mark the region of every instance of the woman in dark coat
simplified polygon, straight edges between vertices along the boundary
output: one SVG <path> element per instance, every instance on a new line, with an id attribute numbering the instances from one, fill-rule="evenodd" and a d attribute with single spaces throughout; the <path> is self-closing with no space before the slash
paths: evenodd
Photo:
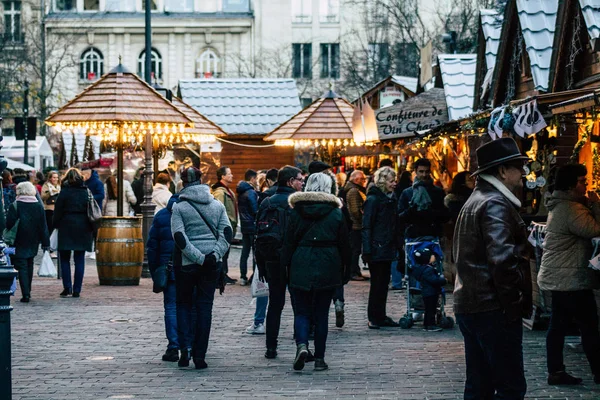
<path id="1" fill-rule="evenodd" d="M 341 209 L 341 201 L 331 192 L 335 183 L 328 174 L 321 173 L 311 174 L 306 185 L 306 192 L 298 192 L 291 195 L 288 200 L 291 208 L 285 243 L 282 252 L 282 263 L 289 271 L 289 286 L 291 295 L 294 300 L 294 323 L 297 351 L 294 366 L 295 371 L 303 369 L 308 353 L 308 339 L 311 322 L 315 324 L 314 343 L 315 371 L 321 371 L 328 368 L 324 358 L 328 328 L 328 317 L 334 291 L 344 283 L 348 283 L 351 253 L 346 225 Z"/>
<path id="2" fill-rule="evenodd" d="M 18 219 L 19 223 L 14 244 L 15 250 L 15 254 L 11 257 L 15 268 L 18 272 L 22 296 L 21 302 L 29 302 L 31 295 L 31 287 L 33 275 L 33 262 L 41 243 L 44 250 L 48 249 L 49 245 L 49 236 L 43 207 L 36 197 L 37 192 L 35 186 L 29 182 L 23 182 L 16 186 L 16 200 L 9 208 L 6 223 L 6 228 L 11 229 Z"/>
<path id="3" fill-rule="evenodd" d="M 398 323 L 386 315 L 386 307 L 388 288 L 390 277 L 392 261 L 396 259 L 399 246 L 396 222 L 396 214 L 397 200 L 394 193 L 396 185 L 396 173 L 389 167 L 382 167 L 374 173 L 374 184 L 369 188 L 364 206 L 362 236 L 363 262 L 368 263 L 371 276 L 368 306 L 368 325 L 370 329 L 380 329 L 380 327 L 399 327 Z"/>
<path id="4" fill-rule="evenodd" d="M 58 249 L 64 290 L 60 294 L 61 298 L 71 295 L 75 297 L 80 297 L 85 267 L 85 251 L 92 251 L 94 226 L 89 222 L 87 212 L 90 193 L 85 185 L 81 172 L 75 168 L 71 168 L 66 173 L 61 186 L 61 191 L 56 201 L 53 219 L 54 228 L 58 230 Z M 70 262 L 72 251 L 75 267 L 75 275 L 74 284 L 72 284 Z"/>
<path id="5" fill-rule="evenodd" d="M 172 206 L 178 201 L 179 194 L 175 194 L 169 200 L 166 208 L 161 209 L 154 217 L 149 233 L 148 241 L 146 246 L 147 250 L 148 267 L 153 277 L 159 266 L 167 266 L 171 262 L 174 248 L 174 242 L 171 229 Z M 163 290 L 164 316 L 166 334 L 168 341 L 168 346 L 166 351 L 162 357 L 163 361 L 175 362 L 179 360 L 179 343 L 177 329 L 176 296 L 176 289 L 174 269 L 168 271 L 167 287 Z"/>
<path id="6" fill-rule="evenodd" d="M 444 201 L 445 206 L 450 210 L 451 220 L 454 224 L 461 209 L 473 191 L 475 182 L 468 171 L 463 171 L 456 174 L 452 182 L 451 188 L 447 196 L 445 196 Z"/>

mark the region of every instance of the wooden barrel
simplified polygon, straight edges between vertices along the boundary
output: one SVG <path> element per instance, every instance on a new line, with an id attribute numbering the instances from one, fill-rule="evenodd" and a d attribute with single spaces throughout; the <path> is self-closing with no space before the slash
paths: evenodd
<path id="1" fill-rule="evenodd" d="M 104 217 L 100 220 L 96 244 L 96 261 L 100 285 L 112 285 L 116 286 L 133 285 L 138 285 L 141 276 L 144 251 L 144 245 L 142 235 L 142 217 Z"/>

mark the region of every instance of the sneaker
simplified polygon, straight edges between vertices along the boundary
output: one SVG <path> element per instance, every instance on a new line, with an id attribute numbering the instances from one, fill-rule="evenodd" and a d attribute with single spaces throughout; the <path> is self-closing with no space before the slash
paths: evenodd
<path id="1" fill-rule="evenodd" d="M 80 293 L 78 292 L 73 292 L 72 295 L 73 298 L 78 298 L 80 297 Z"/>
<path id="2" fill-rule="evenodd" d="M 335 304 L 335 305 L 336 327 L 340 327 L 339 328 L 343 327 L 344 323 L 345 323 L 344 306 L 344 302 L 337 300 L 336 299 Z"/>
<path id="3" fill-rule="evenodd" d="M 303 369 L 305 365 L 306 357 L 308 356 L 308 352 L 307 345 L 305 344 L 300 344 L 298 345 L 297 346 L 297 351 L 295 359 L 293 364 L 293 368 L 294 370 L 299 371 Z"/>
<path id="4" fill-rule="evenodd" d="M 162 357 L 162 361 L 173 362 L 175 362 L 179 360 L 179 350 L 177 349 L 167 349 L 165 353 L 164 353 Z"/>
<path id="5" fill-rule="evenodd" d="M 187 367 L 189 366 L 190 356 L 190 351 L 186 349 L 185 350 L 181 350 L 181 355 L 178 361 L 178 366 L 181 367 Z"/>
<path id="6" fill-rule="evenodd" d="M 30 298 L 29 296 L 25 296 L 21 298 L 20 301 L 21 302 L 25 303 L 29 303 L 30 302 Z"/>
<path id="7" fill-rule="evenodd" d="M 227 275 L 226 274 L 224 280 L 226 284 L 230 284 L 231 285 L 236 283 L 237 281 L 237 280 L 232 278 Z"/>
<path id="8" fill-rule="evenodd" d="M 558 371 L 560 372 L 550 373 L 548 377 L 548 385 L 577 385 L 582 383 L 582 379 L 573 376 L 564 371 Z"/>
<path id="9" fill-rule="evenodd" d="M 241 278 L 240 279 L 240 286 L 247 286 L 248 284 L 248 279 L 244 277 L 243 277 Z"/>
<path id="10" fill-rule="evenodd" d="M 442 328 L 435 325 L 431 325 L 433 326 L 427 326 L 423 328 L 423 331 L 430 332 L 439 332 L 443 330 Z"/>
<path id="11" fill-rule="evenodd" d="M 328 366 L 326 362 L 321 358 L 317 359 L 315 359 L 314 370 L 317 371 L 323 371 L 328 369 Z"/>
<path id="12" fill-rule="evenodd" d="M 268 348 L 265 353 L 265 358 L 269 359 L 273 359 L 277 357 L 277 350 L 275 349 L 270 349 Z"/>
<path id="13" fill-rule="evenodd" d="M 311 349 L 306 349 L 308 350 L 308 354 L 305 361 L 308 362 L 314 362 L 315 360 L 314 354 L 309 350 Z"/>
<path id="14" fill-rule="evenodd" d="M 256 335 L 260 335 L 265 334 L 265 327 L 263 323 L 257 324 L 259 325 L 254 324 L 248 327 L 245 331 L 247 334 Z"/>
<path id="15" fill-rule="evenodd" d="M 63 298 L 67 297 L 72 294 L 72 290 L 70 289 L 65 289 L 60 293 L 60 297 L 64 297 Z"/>

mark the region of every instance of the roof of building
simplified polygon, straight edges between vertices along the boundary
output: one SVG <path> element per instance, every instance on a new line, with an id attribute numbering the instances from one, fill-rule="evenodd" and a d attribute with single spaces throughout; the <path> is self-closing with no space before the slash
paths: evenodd
<path id="1" fill-rule="evenodd" d="M 486 44 L 485 49 L 485 54 L 487 69 L 494 68 L 498 51 L 502 29 L 503 16 L 493 9 L 483 9 L 480 10 L 482 30 Z"/>
<path id="2" fill-rule="evenodd" d="M 215 123 L 229 135 L 265 135 L 300 111 L 301 107 L 296 84 L 293 79 L 195 79 L 195 80 L 179 80 L 179 89 L 180 97 L 189 105 Z"/>
<path id="3" fill-rule="evenodd" d="M 226 136 L 226 133 L 218 126 L 200 113 L 195 109 L 184 102 L 180 98 L 173 96 L 172 100 L 173 104 L 181 110 L 188 118 L 194 122 L 194 128 L 186 128 L 185 132 L 192 135 L 203 135 Z"/>
<path id="4" fill-rule="evenodd" d="M 416 93 L 418 84 L 418 78 L 414 77 L 396 75 L 392 75 L 392 80 L 396 83 L 403 86 L 407 89 L 414 93 Z"/>
<path id="5" fill-rule="evenodd" d="M 558 0 L 517 0 L 517 7 L 520 24 L 527 52 L 530 60 L 532 76 L 536 90 L 548 91 L 549 83 L 549 78 L 556 21 L 558 8 Z"/>
<path id="6" fill-rule="evenodd" d="M 458 119 L 470 114 L 473 110 L 477 57 L 475 54 L 439 54 L 438 59 L 448 110 L 449 119 L 452 120 Z"/>
<path id="7" fill-rule="evenodd" d="M 264 140 L 286 140 L 317 139 L 350 140 L 353 138 L 352 127 L 352 120 L 354 111 L 354 107 L 346 100 L 331 90 L 330 90 L 300 112 L 272 131 Z"/>
<path id="8" fill-rule="evenodd" d="M 594 40 L 600 38 L 600 5 L 597 0 L 579 0 L 579 1 L 590 38 L 590 39 Z"/>

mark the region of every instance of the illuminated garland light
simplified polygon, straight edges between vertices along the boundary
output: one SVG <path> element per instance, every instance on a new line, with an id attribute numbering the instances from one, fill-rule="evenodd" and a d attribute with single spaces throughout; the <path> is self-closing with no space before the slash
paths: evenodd
<path id="1" fill-rule="evenodd" d="M 353 147 L 357 145 L 353 140 L 343 139 L 320 139 L 322 140 L 316 139 L 302 139 L 298 140 L 290 139 L 279 139 L 274 142 L 275 146 L 286 147 L 290 147 L 303 148 L 324 146 L 347 147 Z"/>

